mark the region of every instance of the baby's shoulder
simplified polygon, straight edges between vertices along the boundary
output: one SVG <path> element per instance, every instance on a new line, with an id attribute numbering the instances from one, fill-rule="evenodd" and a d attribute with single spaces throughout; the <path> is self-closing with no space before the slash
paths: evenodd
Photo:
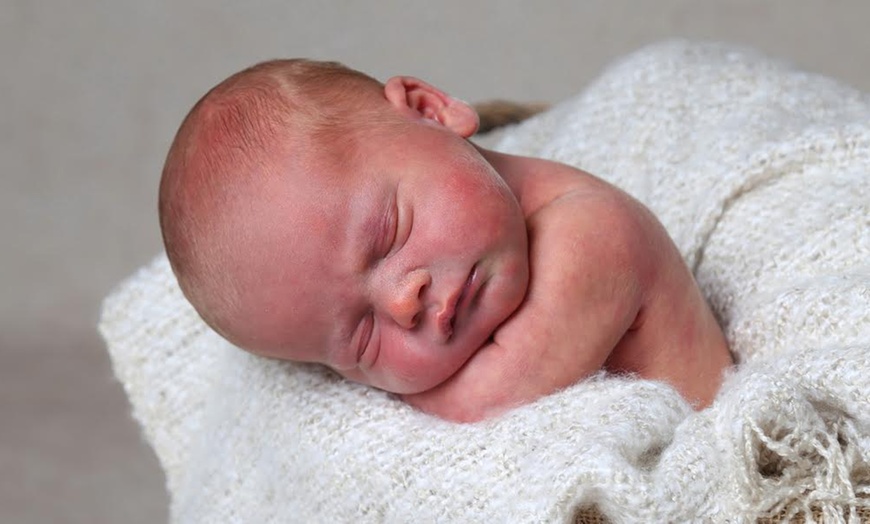
<path id="1" fill-rule="evenodd" d="M 566 276 L 581 280 L 592 279 L 602 283 L 632 281 L 643 287 L 652 284 L 649 276 L 658 273 L 662 265 L 669 262 L 662 256 L 671 240 L 652 213 L 639 202 L 617 188 L 590 175 L 548 202 L 526 218 L 530 245 L 529 258 L 533 267 L 545 268 L 562 277 L 551 284 L 564 287 L 571 279 Z"/>
<path id="2" fill-rule="evenodd" d="M 532 249 L 530 256 L 545 256 L 563 251 L 573 252 L 594 253 L 607 258 L 641 250 L 650 245 L 646 240 L 663 236 L 657 220 L 642 204 L 620 189 L 594 175 L 568 165 L 544 159 L 497 154 L 488 155 L 495 166 L 508 182 L 520 203 L 532 244 L 537 244 L 537 249 Z"/>
<path id="3" fill-rule="evenodd" d="M 617 188 L 588 174 L 580 172 L 570 180 L 563 181 L 558 191 L 554 191 L 551 196 L 526 217 L 527 226 L 531 235 L 544 235 L 554 241 L 554 245 L 574 243 L 581 239 L 602 244 L 610 244 L 617 241 L 633 243 L 641 240 L 651 225 L 649 213 L 644 206 Z"/>
<path id="4" fill-rule="evenodd" d="M 630 209 L 630 202 L 626 201 L 627 195 L 617 188 L 592 174 L 568 165 L 544 159 L 525 157 L 513 157 L 506 164 L 508 174 L 527 219 L 533 220 L 566 218 L 570 216 L 579 217 L 609 208 L 615 211 L 623 208 Z"/>

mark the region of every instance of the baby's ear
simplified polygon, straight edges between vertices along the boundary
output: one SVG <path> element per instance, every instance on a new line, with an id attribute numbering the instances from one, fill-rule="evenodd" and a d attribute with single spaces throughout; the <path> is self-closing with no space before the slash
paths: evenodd
<path id="1" fill-rule="evenodd" d="M 478 115 L 472 107 L 463 101 L 451 97 L 437 88 L 417 78 L 404 76 L 390 78 L 386 83 L 384 90 L 386 99 L 400 111 L 410 111 L 413 116 L 434 121 L 446 127 L 462 137 L 467 138 L 471 136 L 477 131 L 479 124 Z"/>

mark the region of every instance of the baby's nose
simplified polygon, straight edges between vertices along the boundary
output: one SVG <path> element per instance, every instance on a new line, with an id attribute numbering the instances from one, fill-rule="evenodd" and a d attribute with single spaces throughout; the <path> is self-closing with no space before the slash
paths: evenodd
<path id="1" fill-rule="evenodd" d="M 425 291 L 431 283 L 431 277 L 427 270 L 418 269 L 409 273 L 404 280 L 395 287 L 388 295 L 385 305 L 387 312 L 396 323 L 405 329 L 412 329 L 418 324 L 425 308 L 423 299 Z"/>

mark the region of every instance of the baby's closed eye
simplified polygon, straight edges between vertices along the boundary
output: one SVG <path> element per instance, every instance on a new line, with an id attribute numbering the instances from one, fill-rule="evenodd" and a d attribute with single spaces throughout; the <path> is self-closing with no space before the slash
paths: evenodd
<path id="1" fill-rule="evenodd" d="M 373 336 L 375 320 L 373 312 L 369 311 L 362 317 L 358 330 L 358 336 L 356 337 L 352 347 L 356 348 L 354 352 L 356 358 L 356 362 L 359 363 L 371 344 Z"/>

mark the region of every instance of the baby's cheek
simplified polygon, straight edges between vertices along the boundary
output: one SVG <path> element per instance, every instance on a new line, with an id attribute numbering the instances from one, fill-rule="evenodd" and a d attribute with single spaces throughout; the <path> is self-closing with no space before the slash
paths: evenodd
<path id="1" fill-rule="evenodd" d="M 403 382 L 409 384 L 416 384 L 429 378 L 434 370 L 432 369 L 433 365 L 432 353 L 430 349 L 421 344 L 414 345 L 402 342 L 398 344 L 391 345 L 383 362 L 384 368 L 392 375 Z"/>
<path id="2" fill-rule="evenodd" d="M 427 390 L 439 384 L 448 378 L 461 366 L 461 362 L 457 365 L 449 348 L 442 346 L 410 339 L 412 337 L 399 337 L 398 343 L 383 347 L 380 362 L 383 372 L 395 381 L 397 387 L 401 387 L 408 392 L 412 390 L 416 392 Z"/>

